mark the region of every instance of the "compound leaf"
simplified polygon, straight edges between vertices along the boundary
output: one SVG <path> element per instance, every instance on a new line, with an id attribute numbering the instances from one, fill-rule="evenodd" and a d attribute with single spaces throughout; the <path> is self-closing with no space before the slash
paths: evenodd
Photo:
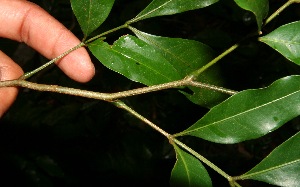
<path id="1" fill-rule="evenodd" d="M 299 181 L 300 171 L 299 169 L 300 165 L 300 132 L 293 136 L 276 148 L 265 158 L 257 165 L 252 169 L 246 173 L 238 177 L 238 179 L 250 179 L 257 180 L 269 183 L 274 185 L 292 187 L 296 187 L 300 186 L 300 179 Z"/>
<path id="2" fill-rule="evenodd" d="M 300 65 L 300 32 L 299 34 L 300 26 L 300 21 L 296 21 L 282 26 L 276 29 L 270 33 L 260 38 L 260 40 L 279 52 L 280 53 L 285 57 L 298 65 Z"/>
<path id="3" fill-rule="evenodd" d="M 97 40 L 88 45 L 90 50 L 105 66 L 121 74 L 134 81 L 142 83 L 148 85 L 152 85 L 164 83 L 181 79 L 177 72 L 175 68 L 154 48 L 145 42 L 133 36 L 127 35 L 119 38 L 113 45 L 109 45 L 109 44 L 101 40 Z"/>
<path id="4" fill-rule="evenodd" d="M 183 187 L 181 186 L 190 187 L 197 187 L 201 186 L 210 187 L 212 186 L 212 183 L 208 173 L 205 168 L 198 159 L 182 150 L 178 147 L 174 145 L 177 160 L 171 174 L 171 181 L 170 179 L 171 186 L 176 187 Z"/>
<path id="5" fill-rule="evenodd" d="M 71 0 L 71 4 L 73 11 L 75 15 L 84 34 L 85 38 L 100 26 L 105 20 L 108 16 L 111 10 L 114 3 L 114 0 Z"/>
<path id="6" fill-rule="evenodd" d="M 213 142 L 224 143 L 235 143 L 260 137 L 278 128 L 288 121 L 300 114 L 300 76 L 290 76 L 278 80 L 268 87 L 263 89 L 245 90 L 234 95 L 220 104 L 214 107 L 202 118 L 189 128 L 174 136 L 183 135 L 190 135 L 202 138 Z"/>
<path id="7" fill-rule="evenodd" d="M 267 16 L 269 8 L 269 4 L 268 0 L 260 0 L 256 1 L 250 0 L 236 0 L 234 1 L 238 4 L 237 5 L 246 10 L 250 11 L 255 15 L 258 27 L 259 32 L 260 31 L 263 23 L 263 19 Z"/>
<path id="8" fill-rule="evenodd" d="M 165 15 L 170 15 L 196 9 L 202 8 L 210 5 L 217 2 L 219 0 L 168 0 L 153 0 L 148 6 L 133 19 L 129 21 L 129 23 L 136 22 L 140 20 L 141 20 L 153 17 Z"/>

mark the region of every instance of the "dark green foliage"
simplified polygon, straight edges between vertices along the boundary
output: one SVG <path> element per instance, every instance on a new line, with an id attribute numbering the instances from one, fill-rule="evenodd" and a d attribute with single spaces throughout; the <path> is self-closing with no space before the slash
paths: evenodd
<path id="1" fill-rule="evenodd" d="M 44 8 L 69 28 L 81 39 L 87 39 L 126 23 L 130 23 L 130 29 L 119 30 L 88 44 L 96 70 L 96 76 L 88 84 L 80 84 L 72 81 L 55 68 L 40 72 L 29 81 L 111 93 L 179 80 L 202 67 L 235 43 L 240 42 L 239 47 L 200 75 L 196 80 L 242 92 L 230 97 L 214 90 L 205 90 L 191 86 L 170 89 L 122 99 L 130 107 L 170 134 L 175 134 L 181 132 L 177 138 L 230 175 L 242 180 L 237 182 L 242 186 L 272 186 L 266 183 L 285 186 L 299 186 L 299 162 L 298 132 L 300 128 L 298 116 L 299 84 L 299 20 L 299 5 L 291 6 L 272 22 L 264 26 L 264 19 L 280 7 L 282 2 L 271 0 L 258 0 L 252 4 L 245 0 L 203 0 L 200 4 L 198 0 L 142 0 L 133 0 L 75 1 L 44 0 L 35 2 Z M 52 93 L 43 93 L 21 88 L 19 96 L 13 106 L 0 121 L 0 166 L 1 170 L 0 186 L 79 186 L 115 186 L 119 184 L 133 186 L 163 186 L 185 184 L 182 186 L 225 186 L 227 181 L 213 169 L 158 133 L 132 115 L 106 102 Z M 26 71 L 45 63 L 45 59 L 31 50 L 20 50 L 18 44 L 3 39 L 0 48 L 17 61 Z M 258 31 L 262 31 L 262 36 L 257 35 Z M 249 35 L 247 40 L 239 41 Z M 20 60 L 18 56 L 28 57 Z"/>

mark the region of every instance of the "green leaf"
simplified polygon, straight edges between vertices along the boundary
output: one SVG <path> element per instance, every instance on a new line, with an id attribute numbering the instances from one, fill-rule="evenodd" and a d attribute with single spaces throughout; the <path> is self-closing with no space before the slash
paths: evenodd
<path id="1" fill-rule="evenodd" d="M 237 5 L 246 10 L 250 11 L 255 15 L 258 27 L 259 32 L 260 31 L 263 23 L 263 19 L 267 16 L 269 9 L 269 4 L 268 0 L 255 0 L 257 1 L 249 0 L 236 0 L 234 1 L 238 4 Z"/>
<path id="2" fill-rule="evenodd" d="M 71 0 L 71 4 L 73 11 L 75 15 L 84 34 L 85 38 L 100 26 L 105 20 L 108 16 L 111 10 L 114 3 L 114 0 Z"/>
<path id="3" fill-rule="evenodd" d="M 129 21 L 129 23 L 136 22 L 145 19 L 158 16 L 169 15 L 175 14 L 191 10 L 202 8 L 210 5 L 217 2 L 218 0 L 167 0 L 153 0 L 148 6 L 133 19 Z"/>
<path id="4" fill-rule="evenodd" d="M 299 132 L 293 136 L 289 139 L 276 148 L 264 159 L 257 165 L 252 169 L 246 173 L 236 178 L 239 179 L 252 179 L 261 181 L 269 183 L 274 185 L 292 187 L 296 187 L 300 186 L 300 179 L 299 181 L 300 172 L 299 167 L 300 169 L 300 134 Z"/>
<path id="5" fill-rule="evenodd" d="M 201 187 L 199 186 L 211 187 L 212 183 L 208 173 L 207 172 L 205 168 L 198 159 L 182 150 L 174 144 L 174 150 L 175 148 L 177 160 L 171 174 L 171 181 L 170 179 L 171 186 L 176 187 L 183 187 L 181 186 L 190 187 Z"/>
<path id="6" fill-rule="evenodd" d="M 278 128 L 288 121 L 300 114 L 300 76 L 290 76 L 278 80 L 268 87 L 267 88 L 252 90 L 245 90 L 234 95 L 222 103 L 213 108 L 202 118 L 189 128 L 174 136 L 185 135 L 190 135 L 202 138 L 213 142 L 224 143 L 235 143 L 260 137 Z"/>
<path id="7" fill-rule="evenodd" d="M 210 61 L 215 57 L 215 52 L 208 46 L 204 44 L 197 41 L 190 40 L 178 38 L 174 38 L 162 37 L 149 34 L 138 30 L 134 28 L 130 27 L 131 30 L 135 33 L 137 37 L 151 45 L 159 52 L 163 55 L 163 57 L 169 61 L 177 71 L 179 75 L 183 78 L 188 75 L 192 72 L 200 68 L 206 64 Z M 214 106 L 224 100 L 228 96 L 218 92 L 201 88 L 193 87 L 192 86 L 188 88 L 194 93 L 192 94 L 184 93 L 188 99 L 197 104 L 203 106 L 210 107 Z M 210 69 L 199 76 L 197 80 L 201 82 L 221 86 L 222 84 L 222 79 L 220 75 L 220 72 L 218 67 L 215 66 Z"/>
<path id="8" fill-rule="evenodd" d="M 260 40 L 279 52 L 280 53 L 285 57 L 298 65 L 300 65 L 300 31 L 299 33 L 300 27 L 300 21 L 296 21 L 298 22 L 293 22 L 282 26 L 278 28 L 270 33 L 260 38 Z"/>
<path id="9" fill-rule="evenodd" d="M 88 45 L 92 53 L 107 67 L 123 75 L 132 80 L 148 85 L 152 85 L 164 83 L 181 79 L 177 72 L 175 68 L 154 48 L 148 44 L 141 40 L 133 36 L 127 35 L 118 39 L 112 46 L 100 40 L 95 41 Z"/>

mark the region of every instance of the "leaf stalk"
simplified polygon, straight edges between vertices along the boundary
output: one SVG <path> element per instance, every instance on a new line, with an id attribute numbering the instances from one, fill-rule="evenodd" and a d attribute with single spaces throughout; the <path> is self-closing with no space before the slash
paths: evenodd
<path id="1" fill-rule="evenodd" d="M 126 23 L 123 25 L 119 26 L 107 31 L 93 37 L 83 42 L 86 44 L 90 43 L 95 40 L 100 38 L 106 35 L 121 29 L 129 27 L 128 26 L 128 24 Z"/>
<path id="2" fill-rule="evenodd" d="M 97 39 L 101 38 L 106 35 L 121 29 L 129 27 L 128 26 L 128 24 L 125 24 L 107 31 L 102 33 L 87 40 L 82 42 L 70 49 L 66 51 L 60 55 L 53 59 L 41 66 L 29 72 L 23 74 L 19 79 L 23 79 L 24 80 L 29 78 L 38 72 L 44 69 L 58 61 L 67 55 L 76 50 Z"/>
<path id="3" fill-rule="evenodd" d="M 300 1 L 298 0 L 290 0 L 288 1 L 277 10 L 270 16 L 269 16 L 265 22 L 264 26 L 268 24 L 270 22 L 276 17 L 284 10 L 289 6 L 294 3 L 299 3 Z"/>
<path id="4" fill-rule="evenodd" d="M 172 141 L 174 142 L 182 148 L 200 160 L 214 170 L 225 178 L 229 180 L 231 179 L 231 176 L 230 176 L 225 172 L 218 167 L 207 159 L 192 149 L 188 146 L 177 139 L 172 137 Z"/>
<path id="5" fill-rule="evenodd" d="M 167 138 L 170 139 L 171 135 L 169 134 L 165 131 L 153 123 L 149 120 L 138 113 L 134 110 L 128 106 L 123 102 L 119 100 L 117 101 L 115 101 L 114 104 L 115 105 L 119 108 L 123 109 L 127 111 L 133 115 L 137 118 L 144 122 L 155 130 L 162 134 L 163 135 Z"/>
<path id="6" fill-rule="evenodd" d="M 236 44 L 232 46 L 218 56 L 205 65 L 199 69 L 193 72 L 189 75 L 188 76 L 193 78 L 191 79 L 195 79 L 197 77 L 203 72 L 216 63 L 224 57 L 229 54 L 237 48 L 239 47 L 239 44 Z"/>
<path id="7" fill-rule="evenodd" d="M 70 49 L 53 59 L 48 62 L 45 64 L 29 72 L 23 74 L 19 79 L 20 79 L 24 80 L 29 78 L 38 72 L 53 64 L 70 53 L 84 46 L 85 45 L 82 41 L 81 43 Z"/>

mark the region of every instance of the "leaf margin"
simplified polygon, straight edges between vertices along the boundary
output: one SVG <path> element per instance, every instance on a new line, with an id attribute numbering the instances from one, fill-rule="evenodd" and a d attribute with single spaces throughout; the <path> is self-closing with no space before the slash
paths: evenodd
<path id="1" fill-rule="evenodd" d="M 231 108 L 232 101 L 237 102 L 236 104 L 240 105 L 241 104 L 236 97 L 240 97 L 246 95 L 246 98 L 242 98 L 246 101 L 247 94 L 253 92 L 253 93 L 266 92 L 268 96 L 265 98 L 269 99 L 270 96 L 268 92 L 272 92 L 272 89 L 275 89 L 278 85 L 281 86 L 289 81 L 298 87 L 294 88 L 298 94 L 297 96 L 300 97 L 300 79 L 300 75 L 291 75 L 277 80 L 267 87 L 263 88 L 255 89 L 251 89 L 242 91 L 230 97 L 220 104 L 214 107 L 200 119 L 194 124 L 185 130 L 179 133 L 172 135 L 175 137 L 189 135 L 204 139 L 213 142 L 217 143 L 230 144 L 241 142 L 247 140 L 254 139 L 265 135 L 277 129 L 283 125 L 288 121 L 299 115 L 300 115 L 300 110 L 293 113 L 286 119 L 279 119 L 276 117 L 270 115 L 268 120 L 273 120 L 272 123 L 267 123 L 267 121 L 262 121 L 265 125 L 265 130 L 262 126 L 262 124 L 258 125 L 259 123 L 250 120 L 252 125 L 254 124 L 257 126 L 251 126 L 251 128 L 256 127 L 259 133 L 255 134 L 256 132 L 252 134 L 248 132 L 242 135 L 236 134 L 237 130 L 239 133 L 242 130 L 240 126 L 237 126 L 240 128 L 235 127 L 235 124 L 226 125 L 227 128 L 223 127 L 219 129 L 214 127 L 203 130 L 196 133 L 194 129 L 200 129 L 203 127 L 208 127 L 215 123 L 224 121 L 220 114 L 224 115 L 224 108 Z M 222 132 L 222 129 L 233 133 L 229 135 Z M 243 124 L 245 129 L 249 129 L 249 121 L 247 125 Z M 277 115 L 281 114 L 280 111 L 275 110 Z M 216 121 L 209 122 L 212 119 Z M 238 113 L 243 115 L 243 112 Z M 265 115 L 263 119 L 267 118 Z M 234 116 L 234 111 L 233 114 L 229 114 Z M 235 120 L 237 124 L 239 122 Z M 251 109 L 247 111 L 251 111 Z"/>

